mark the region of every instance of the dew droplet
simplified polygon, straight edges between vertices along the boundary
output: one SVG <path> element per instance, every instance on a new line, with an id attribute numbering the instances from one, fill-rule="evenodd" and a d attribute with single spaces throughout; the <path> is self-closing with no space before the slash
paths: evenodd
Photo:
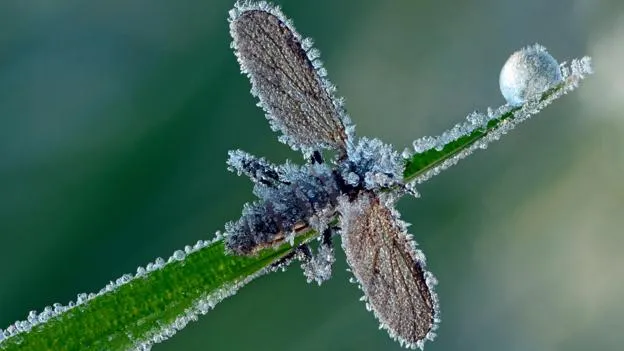
<path id="1" fill-rule="evenodd" d="M 546 50 L 543 46 L 536 44 L 516 52 L 511 55 L 501 70 L 499 81 L 501 92 L 509 105 L 515 106 L 519 106 L 523 104 L 528 100 L 544 92 L 553 87 L 562 81 L 562 76 L 559 64 Z"/>

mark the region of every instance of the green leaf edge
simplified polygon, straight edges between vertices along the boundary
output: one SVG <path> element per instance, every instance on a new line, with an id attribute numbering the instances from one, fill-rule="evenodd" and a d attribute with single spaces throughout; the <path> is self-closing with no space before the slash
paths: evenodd
<path id="1" fill-rule="evenodd" d="M 236 289 L 236 285 L 261 273 L 292 252 L 294 248 L 317 237 L 318 233 L 312 230 L 295 238 L 294 245 L 287 243 L 275 249 L 267 249 L 252 257 L 233 256 L 226 253 L 222 239 L 217 239 L 207 246 L 186 256 L 185 260 L 170 262 L 160 269 L 141 277 L 136 278 L 112 291 L 98 296 L 55 317 L 45 323 L 40 324 L 27 331 L 0 342 L 0 350 L 14 351 L 43 350 L 122 350 L 133 349 L 162 329 L 167 327 L 199 301 L 222 289 Z M 413 155 L 405 161 L 404 182 L 408 183 L 476 142 L 498 127 L 502 121 L 514 118 L 514 113 L 520 110 L 520 106 L 488 122 L 485 128 L 479 129 L 446 145 L 440 150 L 431 149 Z M 540 101 L 544 101 L 567 86 L 564 82 L 541 95 Z"/>
<path id="2" fill-rule="evenodd" d="M 419 176 L 439 165 L 489 134 L 497 128 L 504 121 L 514 118 L 516 112 L 522 109 L 522 106 L 518 106 L 497 118 L 490 120 L 487 124 L 485 128 L 474 130 L 473 132 L 445 145 L 441 150 L 431 149 L 425 151 L 421 153 L 417 153 L 405 161 L 403 177 L 405 183 L 412 181 Z M 566 87 L 566 83 L 564 82 L 543 93 L 539 100 L 540 103 L 546 100 L 554 94 L 562 90 Z"/>
<path id="3" fill-rule="evenodd" d="M 86 303 L 73 308 L 45 323 L 37 325 L 27 332 L 21 333 L 6 340 L 0 345 L 0 350 L 125 350 L 138 347 L 136 339 L 143 340 L 174 322 L 178 316 L 182 315 L 198 301 L 225 287 L 233 287 L 248 277 L 261 272 L 291 252 L 293 247 L 308 241 L 315 237 L 317 232 L 309 231 L 295 238 L 294 245 L 287 243 L 275 249 L 267 249 L 252 257 L 231 256 L 225 253 L 223 239 L 216 240 L 207 246 L 186 256 L 184 260 L 170 262 L 160 269 L 141 277 L 136 278 L 112 291 L 93 298 Z"/>

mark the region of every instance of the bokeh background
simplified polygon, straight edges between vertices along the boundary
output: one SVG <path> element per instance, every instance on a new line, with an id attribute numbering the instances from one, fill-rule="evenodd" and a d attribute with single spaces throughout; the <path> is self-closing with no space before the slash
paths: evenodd
<path id="1" fill-rule="evenodd" d="M 621 350 L 624 340 L 624 113 L 624 6 L 620 0 L 410 1 L 284 0 L 280 3 L 302 33 L 313 37 L 361 135 L 378 136 L 402 149 L 418 136 L 439 134 L 471 111 L 503 104 L 498 88 L 498 74 L 507 56 L 520 47 L 540 41 L 560 62 L 586 54 L 593 55 L 597 73 L 576 92 L 564 98 L 484 152 L 480 152 L 420 187 L 422 199 L 403 199 L 399 206 L 439 280 L 438 291 L 442 306 L 442 322 L 437 340 L 427 345 L 427 350 Z M 301 157 L 277 141 L 256 104 L 229 48 L 230 41 L 226 19 L 232 0 L 188 1 L 25 1 L 0 2 L 0 328 L 55 302 L 67 303 L 80 292 L 96 292 L 110 280 L 197 240 L 210 238 L 227 221 L 238 217 L 243 203 L 252 200 L 251 183 L 225 170 L 226 150 L 238 147 L 277 162 Z M 339 252 L 334 278 L 320 287 L 307 284 L 298 267 L 260 278 L 155 350 L 399 350 L 360 301 L 361 292 L 349 282 L 343 255 Z"/>

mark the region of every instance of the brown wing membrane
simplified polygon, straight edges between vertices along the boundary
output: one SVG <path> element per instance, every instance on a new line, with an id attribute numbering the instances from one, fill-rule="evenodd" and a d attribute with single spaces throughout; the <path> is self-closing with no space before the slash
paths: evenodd
<path id="1" fill-rule="evenodd" d="M 397 217 L 394 211 L 383 205 L 375 195 L 364 193 L 352 203 L 345 199 L 341 200 L 339 210 L 342 216 L 342 243 L 348 262 L 364 293 L 369 305 L 384 328 L 388 330 L 389 334 L 407 347 L 422 347 L 425 339 L 433 339 L 432 330 L 436 328 L 437 318 L 437 298 L 432 289 L 435 280 L 424 268 L 424 257 L 414 246 L 402 223 Z"/>
<path id="2" fill-rule="evenodd" d="M 273 129 L 283 132 L 282 140 L 295 149 L 305 150 L 316 149 L 320 147 L 336 149 L 344 152 L 347 140 L 341 107 L 328 90 L 333 88 L 319 73 L 303 48 L 300 37 L 286 21 L 277 9 L 259 9 L 240 9 L 231 15 L 230 28 L 234 47 L 243 72 L 247 73 L 252 84 L 252 93 L 259 98 L 261 106 L 265 111 Z"/>

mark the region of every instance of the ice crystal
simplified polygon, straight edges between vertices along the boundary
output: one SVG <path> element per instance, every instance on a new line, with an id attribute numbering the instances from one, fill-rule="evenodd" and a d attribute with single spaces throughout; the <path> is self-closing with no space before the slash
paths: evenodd
<path id="1" fill-rule="evenodd" d="M 403 164 L 399 155 L 389 144 L 385 144 L 378 139 L 364 138 L 359 139 L 357 143 L 350 143 L 347 151 L 348 155 L 348 159 L 340 166 L 343 179 L 350 185 L 356 187 L 361 185 L 368 190 L 376 190 L 393 186 L 402 182 L 402 176 Z"/>
<path id="2" fill-rule="evenodd" d="M 315 282 L 319 285 L 331 278 L 332 266 L 335 261 L 332 245 L 320 244 L 316 255 L 302 258 L 303 262 L 301 266 L 308 283 Z"/>
<path id="3" fill-rule="evenodd" d="M 274 185 L 281 180 L 277 168 L 263 158 L 258 158 L 241 150 L 233 150 L 228 152 L 229 158 L 227 162 L 228 166 L 228 170 L 235 172 L 239 175 L 245 175 L 251 179 L 255 183 L 260 183 L 269 186 Z"/>
<path id="4" fill-rule="evenodd" d="M 185 251 L 181 250 L 178 250 L 174 252 L 173 257 L 172 255 L 173 260 L 178 261 L 183 261 L 186 256 L 186 255 Z"/>

